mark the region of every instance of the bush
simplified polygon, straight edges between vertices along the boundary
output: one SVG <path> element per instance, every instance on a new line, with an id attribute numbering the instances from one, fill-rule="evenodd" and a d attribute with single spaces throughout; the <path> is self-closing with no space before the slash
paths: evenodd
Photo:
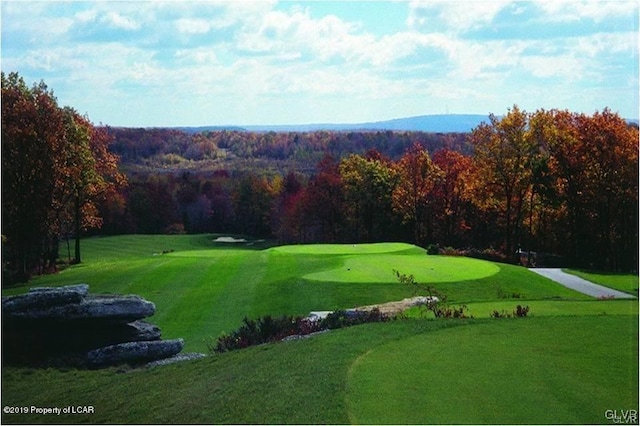
<path id="1" fill-rule="evenodd" d="M 166 234 L 171 235 L 175 235 L 186 234 L 186 231 L 183 223 L 173 223 L 165 228 L 163 231 Z"/>
<path id="2" fill-rule="evenodd" d="M 440 253 L 441 255 L 452 256 L 465 256 L 465 251 L 456 249 L 452 247 L 448 246 L 441 249 L 440 248 Z"/>
<path id="3" fill-rule="evenodd" d="M 256 320 L 252 320 L 245 317 L 242 326 L 230 334 L 224 334 L 218 338 L 214 344 L 208 344 L 209 353 L 220 353 L 262 344 L 280 341 L 289 336 L 306 335 L 325 330 L 341 328 L 364 323 L 389 321 L 391 319 L 376 308 L 370 311 L 334 311 L 322 320 L 316 321 L 300 317 L 284 316 L 276 318 L 269 316 L 261 317 Z"/>
<path id="4" fill-rule="evenodd" d="M 497 262 L 507 263 L 509 260 L 506 255 L 492 248 L 482 250 L 472 249 L 466 250 L 466 256 L 479 259 L 492 261 Z"/>
<path id="5" fill-rule="evenodd" d="M 525 306 L 517 305 L 516 310 L 513 312 L 515 317 L 526 317 L 529 311 L 529 307 L 527 306 Z"/>
<path id="6" fill-rule="evenodd" d="M 527 306 L 517 305 L 515 310 L 511 313 L 507 313 L 506 311 L 497 312 L 499 311 L 495 310 L 489 315 L 493 318 L 519 318 L 526 317 L 529 311 L 529 307 Z"/>
<path id="7" fill-rule="evenodd" d="M 439 248 L 437 244 L 429 244 L 426 249 L 426 253 L 429 255 L 438 255 L 439 253 Z"/>

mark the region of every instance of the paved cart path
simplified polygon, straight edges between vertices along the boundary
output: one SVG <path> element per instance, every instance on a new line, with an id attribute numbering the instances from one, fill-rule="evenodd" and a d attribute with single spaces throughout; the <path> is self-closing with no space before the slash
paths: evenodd
<path id="1" fill-rule="evenodd" d="M 607 298 L 611 297 L 615 298 L 634 299 L 637 298 L 630 294 L 615 290 L 589 281 L 574 275 L 563 272 L 560 268 L 530 268 L 531 271 L 548 278 L 566 287 L 590 296 L 598 298 Z"/>

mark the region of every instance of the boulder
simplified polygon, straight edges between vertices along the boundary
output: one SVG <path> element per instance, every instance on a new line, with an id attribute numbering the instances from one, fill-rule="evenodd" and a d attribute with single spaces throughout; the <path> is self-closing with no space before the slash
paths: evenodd
<path id="1" fill-rule="evenodd" d="M 129 322 L 150 316 L 155 313 L 155 304 L 135 295 L 113 295 L 85 296 L 76 301 L 77 294 L 73 293 L 68 294 L 64 292 L 44 292 L 28 293 L 22 296 L 11 296 L 20 299 L 16 300 L 12 299 L 3 299 L 3 317 L 28 320 L 42 319 L 67 321 L 82 319 L 93 319 Z M 5 304 L 10 308 L 5 311 Z"/>
<path id="2" fill-rule="evenodd" d="M 25 312 L 36 312 L 60 305 L 72 305 L 79 304 L 87 296 L 89 287 L 86 283 L 77 285 L 55 288 L 38 287 L 30 289 L 28 293 L 22 295 L 2 297 L 2 315 L 20 315 Z"/>
<path id="3" fill-rule="evenodd" d="M 127 363 L 140 363 L 173 357 L 181 351 L 184 345 L 183 339 L 172 339 L 174 340 L 156 341 L 148 341 L 130 342 L 122 343 L 92 350 L 87 353 L 87 360 L 90 366 L 98 367 L 103 366 Z"/>
<path id="4" fill-rule="evenodd" d="M 45 365 L 102 366 L 130 362 L 146 362 L 173 356 L 182 350 L 182 340 L 162 341 L 160 328 L 141 319 L 155 314 L 155 304 L 137 295 L 89 295 L 89 285 L 79 284 L 70 286 L 54 288 L 41 287 L 32 289 L 26 294 L 2 298 L 2 355 L 4 363 L 26 365 Z"/>

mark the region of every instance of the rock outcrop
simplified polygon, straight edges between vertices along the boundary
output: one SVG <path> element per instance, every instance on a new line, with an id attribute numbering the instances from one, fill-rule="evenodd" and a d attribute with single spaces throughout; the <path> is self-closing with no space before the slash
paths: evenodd
<path id="1" fill-rule="evenodd" d="M 33 288 L 26 294 L 2 298 L 2 354 L 4 363 L 23 365 L 65 365 L 94 368 L 126 363 L 137 364 L 173 357 L 181 351 L 184 343 L 181 339 L 162 341 L 159 327 L 141 320 L 155 314 L 155 305 L 139 296 L 131 295 L 89 295 L 89 285 L 81 284 L 56 288 Z"/>

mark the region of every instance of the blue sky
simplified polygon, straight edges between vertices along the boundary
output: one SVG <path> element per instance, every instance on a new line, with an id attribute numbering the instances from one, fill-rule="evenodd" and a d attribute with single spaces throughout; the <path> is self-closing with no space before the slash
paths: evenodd
<path id="1" fill-rule="evenodd" d="M 1 67 L 4 72 L 18 71 L 29 84 L 43 80 L 54 92 L 60 104 L 72 106 L 95 122 L 118 126 L 173 126 L 338 123 L 355 123 L 429 114 L 502 114 L 515 104 L 528 111 L 556 108 L 588 113 L 608 107 L 626 118 L 638 118 L 638 1 L 280 1 L 194 1 L 127 1 L 55 2 L 1 1 Z"/>

